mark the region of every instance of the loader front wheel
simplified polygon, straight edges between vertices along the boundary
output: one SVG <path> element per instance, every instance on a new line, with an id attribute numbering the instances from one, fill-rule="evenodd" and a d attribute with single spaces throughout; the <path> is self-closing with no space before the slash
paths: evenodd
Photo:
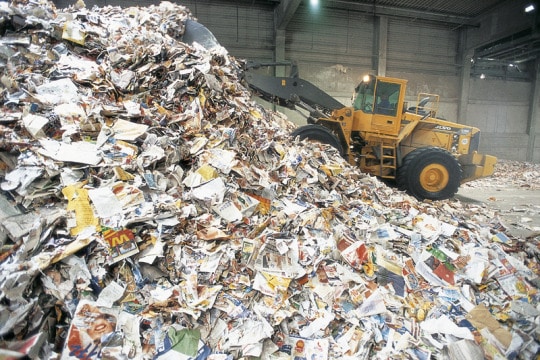
<path id="1" fill-rule="evenodd" d="M 340 155 L 344 156 L 343 155 L 343 148 L 338 138 L 327 128 L 323 126 L 319 125 L 305 125 L 295 129 L 292 133 L 292 137 L 295 138 L 299 136 L 300 140 L 308 139 L 312 141 L 318 142 L 330 145 L 339 151 Z"/>
<path id="2" fill-rule="evenodd" d="M 428 199 L 435 200 L 447 199 L 453 197 L 458 190 L 461 181 L 462 171 L 461 167 L 457 159 L 450 153 L 442 148 L 432 147 L 423 147 L 415 150 L 409 153 L 403 160 L 402 166 L 398 169 L 397 178 L 397 184 L 400 189 L 405 190 L 410 194 L 420 200 Z"/>

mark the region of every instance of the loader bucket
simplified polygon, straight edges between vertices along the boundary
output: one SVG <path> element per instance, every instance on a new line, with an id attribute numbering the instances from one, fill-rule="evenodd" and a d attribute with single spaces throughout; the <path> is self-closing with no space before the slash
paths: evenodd
<path id="1" fill-rule="evenodd" d="M 211 49 L 221 46 L 211 31 L 203 25 L 193 20 L 190 19 L 186 20 L 184 33 L 182 37 L 182 41 L 187 44 L 192 45 L 194 42 L 199 44 L 208 50 L 213 50 Z"/>
<path id="2" fill-rule="evenodd" d="M 463 171 L 461 183 L 463 183 L 474 180 L 484 177 L 491 176 L 494 172 L 494 168 L 497 161 L 496 157 L 489 155 L 480 154 L 476 152 L 469 154 L 465 154 L 458 157 L 460 163 Z"/>

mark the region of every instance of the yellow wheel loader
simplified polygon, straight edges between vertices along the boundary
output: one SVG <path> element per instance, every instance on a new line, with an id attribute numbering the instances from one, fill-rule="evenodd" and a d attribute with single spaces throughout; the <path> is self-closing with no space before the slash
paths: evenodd
<path id="1" fill-rule="evenodd" d="M 294 109 L 298 106 L 308 111 L 307 124 L 296 129 L 291 136 L 327 143 L 336 148 L 349 163 L 359 167 L 362 171 L 393 182 L 401 189 L 421 200 L 425 199 L 438 200 L 450 198 L 457 192 L 461 183 L 493 175 L 496 157 L 477 153 L 481 132 L 475 127 L 443 120 L 436 117 L 440 97 L 433 94 L 419 94 L 416 105 L 410 108 L 405 100 L 407 80 L 387 77 L 366 76 L 355 89 L 352 106 L 346 106 L 309 82 L 299 78 L 295 63 L 291 67 L 291 77 L 276 77 L 264 75 L 251 70 L 261 66 L 279 66 L 285 63 L 260 64 L 247 62 L 244 78 L 248 86 L 259 96 L 268 101 Z M 211 33 L 201 25 L 187 23 L 185 36 L 189 34 L 189 42 L 198 41 L 209 49 L 218 43 Z"/>
<path id="2" fill-rule="evenodd" d="M 410 108 L 405 101 L 406 80 L 388 77 L 366 76 L 356 88 L 351 107 L 344 106 L 305 80 L 293 77 L 274 77 L 247 72 L 245 77 L 248 84 L 259 96 L 291 108 L 299 106 L 309 111 L 308 124 L 297 128 L 291 135 L 326 143 L 335 147 L 350 164 L 357 166 L 364 172 L 393 181 L 399 187 L 419 199 L 437 200 L 451 198 L 462 183 L 493 174 L 496 157 L 477 153 L 481 133 L 477 128 L 440 119 L 436 117 L 440 97 L 433 94 L 419 94 L 416 106 Z"/>

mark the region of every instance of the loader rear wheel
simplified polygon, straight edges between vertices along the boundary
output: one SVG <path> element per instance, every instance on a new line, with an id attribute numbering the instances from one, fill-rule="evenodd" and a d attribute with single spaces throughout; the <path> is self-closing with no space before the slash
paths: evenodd
<path id="1" fill-rule="evenodd" d="M 405 190 L 410 194 L 420 200 L 428 199 L 435 200 L 439 200 L 451 198 L 458 190 L 461 181 L 462 171 L 461 167 L 457 159 L 450 153 L 442 148 L 432 147 L 424 147 L 415 150 L 408 154 L 403 160 L 402 166 L 398 169 L 397 178 L 397 184 L 400 189 Z"/>
<path id="2" fill-rule="evenodd" d="M 330 145 L 339 151 L 339 152 L 343 157 L 343 148 L 338 138 L 327 128 L 323 126 L 319 125 L 305 125 L 295 129 L 292 133 L 293 138 L 299 137 L 301 141 L 302 140 L 307 139 L 318 142 Z"/>

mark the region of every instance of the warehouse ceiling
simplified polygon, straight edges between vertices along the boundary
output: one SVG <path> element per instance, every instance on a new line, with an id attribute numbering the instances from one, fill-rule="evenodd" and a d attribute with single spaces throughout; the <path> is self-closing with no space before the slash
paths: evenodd
<path id="1" fill-rule="evenodd" d="M 446 1 L 448 0 L 373 0 L 369 1 L 345 0 L 331 0 L 326 2 L 331 6 L 362 10 L 379 14 L 384 14 L 396 16 L 406 17 L 414 19 L 423 19 L 465 25 L 471 23 L 475 17 L 490 10 L 506 0 L 484 0 L 480 1 L 462 0 Z"/>
<path id="2" fill-rule="evenodd" d="M 353 10 L 380 15 L 390 15 L 398 17 L 404 17 L 415 19 L 431 20 L 459 25 L 471 25 L 475 22 L 475 18 L 493 9 L 508 0 L 454 0 L 450 1 L 444 0 L 323 0 L 319 1 L 327 7 Z M 265 2 L 278 3 L 289 9 L 295 9 L 303 0 L 259 0 Z"/>
<path id="3" fill-rule="evenodd" d="M 364 3 L 384 7 L 406 9 L 437 14 L 440 16 L 453 16 L 467 18 L 475 17 L 492 9 L 499 4 L 506 0 L 484 0 L 480 1 L 462 0 L 452 0 L 454 1 L 440 0 L 378 0 L 376 1 L 346 1 L 344 2 L 357 3 Z"/>
<path id="4" fill-rule="evenodd" d="M 324 6 L 334 8 L 352 10 L 375 15 L 383 15 L 414 20 L 430 21 L 447 25 L 454 29 L 479 26 L 479 19 L 491 11 L 496 11 L 499 6 L 512 0 L 394 0 L 319 0 Z M 484 63 L 489 62 L 488 68 L 502 63 L 505 71 L 511 66 L 522 64 L 535 60 L 540 56 L 540 28 L 538 12 L 538 2 L 536 8 L 531 14 L 531 24 L 522 23 L 522 28 L 503 35 L 477 47 L 474 52 L 474 59 Z M 284 29 L 298 7 L 304 0 L 265 0 L 276 4 L 277 14 L 276 24 L 278 29 Z"/>

